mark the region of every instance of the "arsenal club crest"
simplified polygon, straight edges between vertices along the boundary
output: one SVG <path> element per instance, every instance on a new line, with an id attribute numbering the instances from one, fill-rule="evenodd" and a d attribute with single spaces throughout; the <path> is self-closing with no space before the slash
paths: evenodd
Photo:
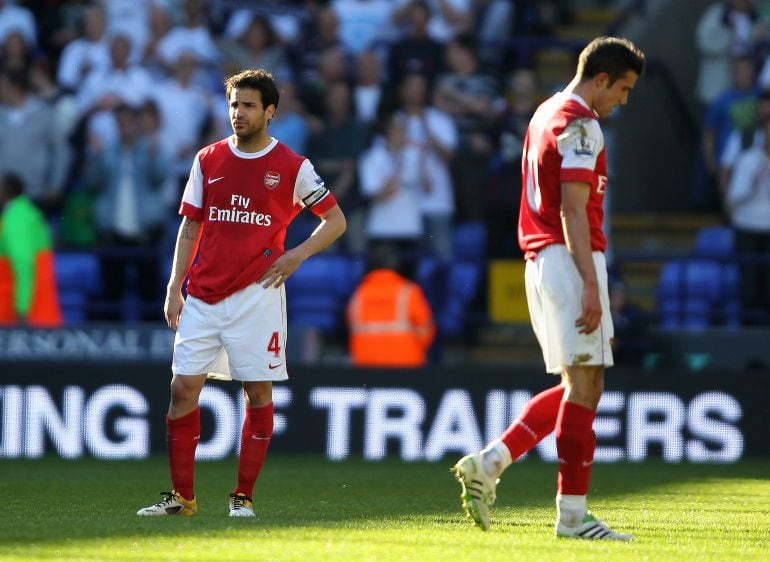
<path id="1" fill-rule="evenodd" d="M 267 189 L 271 190 L 275 188 L 279 185 L 280 181 L 280 174 L 276 172 L 270 171 L 266 171 L 264 177 L 264 184 Z"/>

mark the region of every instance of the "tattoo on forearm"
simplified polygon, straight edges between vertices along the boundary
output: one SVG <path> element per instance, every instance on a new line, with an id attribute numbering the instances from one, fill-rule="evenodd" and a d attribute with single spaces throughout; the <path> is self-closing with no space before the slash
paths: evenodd
<path id="1" fill-rule="evenodd" d="M 186 240 L 195 241 L 196 239 L 195 233 L 192 232 L 192 229 L 189 221 L 185 220 L 182 226 L 181 238 Z"/>

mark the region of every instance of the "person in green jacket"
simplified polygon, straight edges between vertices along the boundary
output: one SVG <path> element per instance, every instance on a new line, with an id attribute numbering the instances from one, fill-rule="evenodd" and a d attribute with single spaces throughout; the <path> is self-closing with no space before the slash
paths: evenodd
<path id="1" fill-rule="evenodd" d="M 50 228 L 43 214 L 24 193 L 24 184 L 20 177 L 10 172 L 0 175 L 0 206 L 2 210 L 0 217 L 0 325 L 21 324 L 36 327 L 55 327 L 62 324 L 62 317 L 58 299 Z"/>

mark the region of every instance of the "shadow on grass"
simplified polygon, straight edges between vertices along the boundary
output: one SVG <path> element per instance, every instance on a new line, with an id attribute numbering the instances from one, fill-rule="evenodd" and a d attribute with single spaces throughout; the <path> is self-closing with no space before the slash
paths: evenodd
<path id="1" fill-rule="evenodd" d="M 256 519 L 240 520 L 227 518 L 227 496 L 235 483 L 236 459 L 196 464 L 196 489 L 201 513 L 195 518 L 138 518 L 135 510 L 159 500 L 158 491 L 170 488 L 165 457 L 155 457 L 140 461 L 103 462 L 92 459 L 69 461 L 58 459 L 0 461 L 0 547 L 27 544 L 42 544 L 67 540 L 184 535 L 191 533 L 224 533 L 252 527 L 261 531 L 297 527 L 361 529 L 397 525 L 424 526 L 466 525 L 459 515 L 459 487 L 448 470 L 455 458 L 439 463 L 405 463 L 392 459 L 377 463 L 356 460 L 334 463 L 319 457 L 270 455 L 255 491 L 255 510 L 260 516 Z M 735 465 L 672 465 L 657 461 L 634 464 L 595 465 L 591 498 L 600 502 L 619 501 L 621 496 L 673 489 L 680 485 L 726 479 L 769 481 L 770 460 L 747 460 Z M 557 466 L 530 459 L 509 468 L 499 486 L 496 509 L 553 507 Z"/>

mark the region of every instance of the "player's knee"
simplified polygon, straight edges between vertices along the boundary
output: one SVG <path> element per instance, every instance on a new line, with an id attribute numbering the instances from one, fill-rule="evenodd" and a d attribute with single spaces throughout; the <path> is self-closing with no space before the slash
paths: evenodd
<path id="1" fill-rule="evenodd" d="M 247 407 L 260 407 L 265 406 L 272 401 L 272 384 L 269 382 L 252 382 L 243 385 Z"/>
<path id="2" fill-rule="evenodd" d="M 194 381 L 187 377 L 179 377 L 175 376 L 172 380 L 171 385 L 171 397 L 172 403 L 180 403 L 197 402 L 200 391 L 200 387 L 196 380 Z"/>
<path id="3" fill-rule="evenodd" d="M 566 391 L 567 400 L 577 403 L 591 409 L 595 410 L 597 406 L 602 393 L 604 384 L 603 369 L 599 367 L 595 368 L 580 368 L 566 370 L 564 376 L 564 383 Z"/>

